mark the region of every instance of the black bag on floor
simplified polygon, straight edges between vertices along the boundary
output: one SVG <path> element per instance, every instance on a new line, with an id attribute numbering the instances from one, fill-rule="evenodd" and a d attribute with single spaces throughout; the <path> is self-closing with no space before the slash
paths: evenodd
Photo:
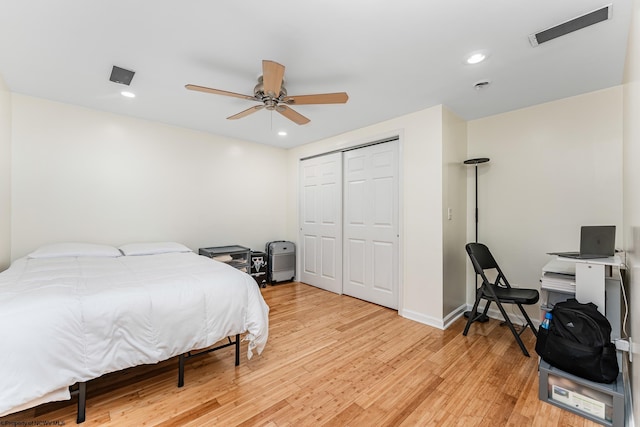
<path id="1" fill-rule="evenodd" d="M 535 351 L 548 363 L 564 371 L 595 382 L 610 383 L 616 380 L 619 371 L 615 346 L 611 341 L 611 325 L 604 315 L 599 312 L 596 305 L 592 303 L 582 304 L 575 299 L 569 300 L 555 304 L 550 322 L 549 329 L 539 328 Z"/>

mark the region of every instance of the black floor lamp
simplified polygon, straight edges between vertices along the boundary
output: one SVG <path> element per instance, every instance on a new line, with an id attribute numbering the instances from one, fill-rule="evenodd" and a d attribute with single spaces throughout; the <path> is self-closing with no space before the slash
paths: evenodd
<path id="1" fill-rule="evenodd" d="M 475 165 L 475 242 L 478 243 L 478 222 L 479 218 L 478 209 L 478 165 L 480 164 L 489 162 L 490 158 L 472 158 L 474 159 L 469 159 L 462 162 L 466 165 Z M 487 315 L 480 314 L 475 320 L 481 322 L 487 322 L 489 319 Z M 464 314 L 465 317 L 469 317 L 471 313 L 470 311 L 466 311 Z M 477 294 L 477 279 L 478 275 L 476 273 L 476 281 L 475 285 Z"/>

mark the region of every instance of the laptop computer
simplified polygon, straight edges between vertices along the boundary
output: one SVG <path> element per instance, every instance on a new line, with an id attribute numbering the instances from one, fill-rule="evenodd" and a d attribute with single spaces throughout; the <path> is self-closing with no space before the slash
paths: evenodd
<path id="1" fill-rule="evenodd" d="M 607 258 L 615 255 L 615 226 L 582 226 L 580 237 L 580 252 L 563 252 L 549 253 L 552 255 L 557 255 L 563 257 L 577 259 L 588 259 Z"/>

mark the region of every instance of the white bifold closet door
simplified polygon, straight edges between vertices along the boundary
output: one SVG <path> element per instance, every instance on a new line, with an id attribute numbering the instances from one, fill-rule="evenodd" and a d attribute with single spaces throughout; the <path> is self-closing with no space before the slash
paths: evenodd
<path id="1" fill-rule="evenodd" d="M 343 235 L 343 292 L 348 295 L 394 309 L 398 309 L 398 244 L 399 238 L 398 197 L 398 141 L 394 141 L 365 147 L 343 153 L 344 172 Z"/>
<path id="2" fill-rule="evenodd" d="M 299 252 L 301 259 L 300 281 L 333 292 L 342 293 L 342 153 L 338 152 L 301 161 L 300 175 L 301 194 L 300 201 L 300 237 Z"/>
<path id="3" fill-rule="evenodd" d="M 394 309 L 398 308 L 398 152 L 398 140 L 341 152 L 333 153 L 301 161 L 300 176 L 300 235 L 299 254 L 301 258 L 300 281 L 337 293 L 342 293 Z"/>

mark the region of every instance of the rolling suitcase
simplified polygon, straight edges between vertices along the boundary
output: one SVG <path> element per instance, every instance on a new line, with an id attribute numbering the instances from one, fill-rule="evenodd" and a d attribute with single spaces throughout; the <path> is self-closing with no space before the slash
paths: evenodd
<path id="1" fill-rule="evenodd" d="M 295 276 L 296 251 L 294 243 L 289 241 L 274 241 L 266 243 L 265 251 L 267 254 L 267 281 L 272 284 L 282 282 L 293 281 Z"/>

